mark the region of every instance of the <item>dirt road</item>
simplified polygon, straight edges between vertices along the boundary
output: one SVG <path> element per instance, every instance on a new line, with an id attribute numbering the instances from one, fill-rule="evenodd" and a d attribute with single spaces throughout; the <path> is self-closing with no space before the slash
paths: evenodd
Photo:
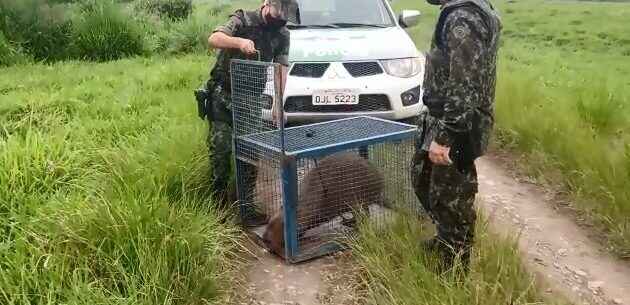
<path id="1" fill-rule="evenodd" d="M 358 304 L 352 285 L 353 281 L 348 278 L 352 273 L 348 272 L 352 266 L 348 255 L 343 253 L 337 255 L 329 256 L 296 265 L 287 265 L 278 258 L 256 246 L 250 247 L 257 257 L 247 274 L 249 283 L 240 299 L 240 305 L 351 305 Z"/>
<path id="2" fill-rule="evenodd" d="M 498 232 L 520 235 L 519 245 L 529 267 L 538 277 L 547 281 L 553 288 L 553 292 L 563 294 L 576 304 L 599 304 L 630 305 L 630 264 L 616 259 L 600 249 L 599 245 L 588 237 L 589 233 L 579 226 L 568 216 L 554 209 L 553 196 L 549 196 L 543 188 L 519 180 L 507 170 L 507 163 L 495 155 L 478 160 L 478 167 L 480 182 L 480 191 L 478 205 L 490 219 L 492 227 Z M 356 304 L 349 282 L 343 279 L 344 272 L 349 266 L 340 266 L 340 259 L 329 257 L 296 266 L 286 266 L 268 253 L 260 252 L 260 261 L 249 271 L 250 285 L 248 292 L 250 302 L 242 304 L 268 305 L 275 304 L 321 305 L 326 304 Z"/>
<path id="3" fill-rule="evenodd" d="M 518 180 L 506 170 L 507 163 L 496 155 L 480 159 L 478 163 L 480 186 L 480 206 L 491 219 L 491 223 L 499 232 L 504 231 L 520 235 L 519 246 L 531 269 L 540 277 L 544 277 L 557 291 L 564 294 L 577 304 L 623 304 L 630 305 L 630 265 L 626 262 L 620 261 L 603 251 L 599 245 L 588 237 L 589 233 L 579 226 L 568 216 L 554 209 L 553 198 L 541 188 Z"/>

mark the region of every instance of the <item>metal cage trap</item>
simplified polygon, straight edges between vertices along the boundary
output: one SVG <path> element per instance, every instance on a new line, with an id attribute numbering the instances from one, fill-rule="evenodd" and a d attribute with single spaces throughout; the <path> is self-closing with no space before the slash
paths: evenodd
<path id="1" fill-rule="evenodd" d="M 370 221 L 385 223 L 396 209 L 406 208 L 418 213 L 420 205 L 413 191 L 410 174 L 410 165 L 414 150 L 415 126 L 364 116 L 285 128 L 279 65 L 249 60 L 233 60 L 231 64 L 232 86 L 233 138 L 238 197 L 241 221 L 256 238 L 260 244 L 292 264 L 335 252 L 345 247 L 338 237 L 354 232 L 359 216 L 368 216 Z M 274 113 L 282 123 L 274 123 Z"/>

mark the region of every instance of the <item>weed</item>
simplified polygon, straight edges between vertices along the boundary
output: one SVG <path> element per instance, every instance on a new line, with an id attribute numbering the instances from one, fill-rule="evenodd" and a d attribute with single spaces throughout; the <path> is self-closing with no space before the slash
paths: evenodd
<path id="1" fill-rule="evenodd" d="M 623 111 L 623 103 L 613 92 L 604 85 L 600 83 L 589 83 L 584 86 L 578 96 L 576 109 L 581 118 L 589 123 L 596 129 L 598 133 L 607 133 L 613 131 L 616 126 L 620 126 L 624 122 Z"/>
<path id="2" fill-rule="evenodd" d="M 114 2 L 104 1 L 92 8 L 84 11 L 75 23 L 73 34 L 73 44 L 77 57 L 90 60 L 103 61 L 114 60 L 130 56 L 143 54 L 145 50 L 144 38 L 140 26 L 122 12 L 120 8 Z"/>
<path id="3" fill-rule="evenodd" d="M 187 18 L 191 14 L 193 6 L 192 5 L 192 0 L 137 0 L 136 3 L 136 9 L 148 12 L 154 14 L 163 18 L 168 18 L 172 20 L 182 20 Z"/>
<path id="4" fill-rule="evenodd" d="M 0 32 L 0 67 L 13 65 L 23 60 L 22 54 L 20 54 L 16 47 L 11 44 L 4 36 L 2 32 Z"/>
<path id="5" fill-rule="evenodd" d="M 437 257 L 430 253 L 424 252 L 420 246 L 422 241 L 427 239 L 430 233 L 425 223 L 418 219 L 402 214 L 385 226 L 379 227 L 366 223 L 361 225 L 360 233 L 349 242 L 360 267 L 360 278 L 368 304 L 499 304 L 530 304 L 534 303 L 563 304 L 562 302 L 543 298 L 538 286 L 522 264 L 516 240 L 507 239 L 487 233 L 486 222 L 479 221 L 477 232 L 477 239 L 469 275 L 463 275 L 458 265 L 453 270 L 437 273 Z"/>
<path id="6" fill-rule="evenodd" d="M 220 300 L 232 286 L 238 260 L 234 254 L 240 247 L 239 233 L 233 225 L 218 222 L 226 215 L 215 210 L 207 195 L 207 174 L 203 132 L 207 129 L 194 122 L 194 104 L 173 103 L 187 98 L 206 72 L 205 56 L 190 56 L 177 59 L 139 59 L 100 64 L 72 62 L 50 66 L 38 65 L 5 68 L 12 78 L 0 78 L 0 88 L 18 88 L 0 96 L 0 162 L 0 303 L 5 304 L 204 304 L 226 304 Z"/>
<path id="7" fill-rule="evenodd" d="M 9 40 L 15 43 L 36 60 L 42 60 L 49 61 L 65 59 L 69 57 L 68 50 L 71 34 L 71 22 L 64 7 L 59 5 L 50 5 L 44 0 L 26 0 L 22 1 L 0 0 L 0 32 L 3 32 Z"/>

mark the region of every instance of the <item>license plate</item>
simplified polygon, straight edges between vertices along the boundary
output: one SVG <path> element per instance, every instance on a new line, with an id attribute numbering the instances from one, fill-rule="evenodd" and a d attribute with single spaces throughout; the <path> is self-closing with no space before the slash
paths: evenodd
<path id="1" fill-rule="evenodd" d="M 355 89 L 327 89 L 323 90 L 315 91 L 313 95 L 312 101 L 313 105 L 354 105 L 359 104 L 359 91 Z"/>

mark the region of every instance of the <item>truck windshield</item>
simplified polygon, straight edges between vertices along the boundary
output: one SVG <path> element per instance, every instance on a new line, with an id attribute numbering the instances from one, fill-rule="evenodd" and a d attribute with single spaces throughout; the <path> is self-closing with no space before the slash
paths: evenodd
<path id="1" fill-rule="evenodd" d="M 297 14 L 292 17 L 288 25 L 291 28 L 324 28 L 328 27 L 332 28 L 355 27 L 386 27 L 395 26 L 389 11 L 382 0 L 297 0 Z"/>

